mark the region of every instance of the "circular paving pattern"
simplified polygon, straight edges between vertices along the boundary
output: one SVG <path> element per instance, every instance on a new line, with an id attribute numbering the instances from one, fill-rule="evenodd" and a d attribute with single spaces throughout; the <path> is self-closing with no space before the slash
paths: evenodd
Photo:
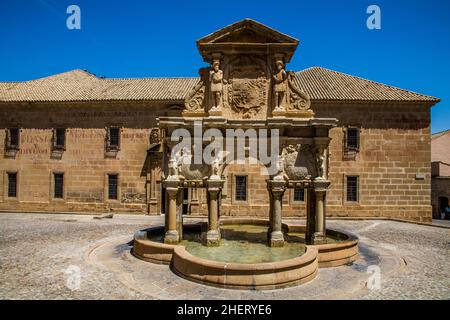
<path id="1" fill-rule="evenodd" d="M 320 269 L 315 279 L 300 286 L 264 291 L 221 289 L 192 282 L 179 277 L 172 272 L 167 265 L 159 265 L 142 261 L 131 255 L 132 240 L 135 230 L 163 224 L 163 217 L 124 215 L 115 215 L 113 219 L 96 220 L 84 215 L 0 213 L 0 299 L 350 299 L 450 299 L 450 229 L 388 221 L 374 220 L 367 221 L 327 220 L 327 226 L 334 229 L 347 231 L 359 237 L 359 258 L 352 265 Z"/>

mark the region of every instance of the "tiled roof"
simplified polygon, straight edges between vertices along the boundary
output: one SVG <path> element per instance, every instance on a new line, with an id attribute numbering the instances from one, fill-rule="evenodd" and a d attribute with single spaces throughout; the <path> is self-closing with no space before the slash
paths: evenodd
<path id="1" fill-rule="evenodd" d="M 445 135 L 450 134 L 450 129 L 448 129 L 443 131 L 442 131 L 432 134 L 431 138 L 434 139 L 438 138 Z"/>
<path id="2" fill-rule="evenodd" d="M 190 90 L 199 81 L 198 78 L 126 78 L 122 79 L 106 78 L 101 78 L 82 70 L 77 69 L 71 71 L 35 80 L 22 82 L 10 83 L 0 83 L 0 101 L 22 101 L 26 102 L 37 101 L 90 101 L 113 100 L 157 100 L 174 101 L 183 100 Z"/>
<path id="3" fill-rule="evenodd" d="M 320 67 L 313 67 L 295 73 L 297 84 L 304 92 L 308 93 L 312 100 L 335 100 L 358 101 L 423 101 L 438 102 L 439 99 L 429 96 L 402 89 L 376 82 Z"/>
<path id="4" fill-rule="evenodd" d="M 199 80 L 198 78 L 126 78 L 122 79 L 106 78 L 101 78 L 82 70 L 78 69 L 71 71 L 39 79 L 22 82 L 0 82 L 0 102 L 29 102 L 92 101 L 124 100 L 137 101 L 141 100 L 152 101 L 182 101 Z M 363 101 L 405 101 L 438 102 L 439 99 L 360 78 L 320 67 L 314 67 L 295 73 L 295 80 L 298 86 L 314 100 Z"/>

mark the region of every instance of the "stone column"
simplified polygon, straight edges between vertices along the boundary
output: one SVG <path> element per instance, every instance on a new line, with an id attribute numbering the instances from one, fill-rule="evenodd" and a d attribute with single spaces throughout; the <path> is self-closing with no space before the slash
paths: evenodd
<path id="1" fill-rule="evenodd" d="M 160 187 L 157 181 L 161 176 L 161 171 L 160 167 L 162 162 L 162 157 L 161 152 L 147 152 L 150 159 L 147 172 L 147 192 L 148 214 L 156 215 L 160 214 L 161 210 L 159 207 L 160 200 L 158 196 L 159 192 L 158 186 Z"/>
<path id="2" fill-rule="evenodd" d="M 178 243 L 180 239 L 179 237 L 179 233 L 177 229 L 177 200 L 179 191 L 178 184 L 175 186 L 174 185 L 170 186 L 172 181 L 166 181 L 166 189 L 168 200 L 168 209 L 166 213 L 167 217 L 166 218 L 166 231 L 165 235 L 164 242 L 170 244 L 174 244 Z"/>
<path id="3" fill-rule="evenodd" d="M 313 244 L 313 235 L 315 231 L 316 209 L 316 201 L 314 189 L 308 189 L 306 194 L 307 198 L 306 208 L 307 213 L 306 222 L 306 232 L 305 236 L 306 244 L 309 245 Z"/>
<path id="4" fill-rule="evenodd" d="M 198 195 L 198 189 L 199 185 L 196 184 L 199 184 L 195 182 L 191 184 L 190 195 L 189 211 L 191 215 L 199 215 L 200 211 L 200 203 Z"/>
<path id="5" fill-rule="evenodd" d="M 271 193 L 271 208 L 269 233 L 268 238 L 270 246 L 275 247 L 280 247 L 284 245 L 284 237 L 282 231 L 282 200 L 286 187 L 285 181 L 270 180 L 269 183 L 269 190 Z"/>
<path id="6" fill-rule="evenodd" d="M 330 182 L 325 180 L 314 180 L 315 206 L 315 216 L 314 233 L 312 236 L 312 243 L 316 244 L 325 242 L 326 238 L 326 229 L 325 220 L 326 222 L 325 212 L 326 194 L 328 186 L 330 185 Z"/>
<path id="7" fill-rule="evenodd" d="M 166 232 L 165 235 L 164 242 L 170 244 L 175 244 L 179 242 L 180 238 L 180 233 L 182 233 L 177 230 L 181 230 L 182 226 L 180 226 L 177 215 L 178 214 L 177 209 L 179 201 L 179 192 L 181 184 L 180 177 L 178 173 L 179 163 L 175 157 L 171 157 L 169 161 L 168 168 L 169 173 L 167 178 L 162 182 L 166 189 L 167 201 L 168 202 L 167 209 L 165 215 L 165 228 Z"/>
<path id="8" fill-rule="evenodd" d="M 219 211 L 218 204 L 218 197 L 220 193 L 220 189 L 222 188 L 224 181 L 219 179 L 211 180 L 211 179 L 207 181 L 208 203 L 208 230 L 206 236 L 206 246 L 219 246 L 221 237 L 219 225 L 219 220 L 218 215 Z"/>

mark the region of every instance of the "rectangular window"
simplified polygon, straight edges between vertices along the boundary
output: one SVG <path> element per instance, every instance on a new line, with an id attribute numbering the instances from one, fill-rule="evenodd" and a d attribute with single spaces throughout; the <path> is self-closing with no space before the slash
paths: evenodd
<path id="1" fill-rule="evenodd" d="M 8 173 L 8 197 L 17 197 L 17 173 Z"/>
<path id="2" fill-rule="evenodd" d="M 108 174 L 108 199 L 118 200 L 118 175 L 116 174 Z"/>
<path id="3" fill-rule="evenodd" d="M 112 128 L 109 128 L 108 137 L 109 137 L 108 142 L 109 142 L 108 146 L 113 148 L 117 148 L 119 147 L 120 139 L 120 132 L 119 128 L 114 127 L 110 127 Z"/>
<path id="4" fill-rule="evenodd" d="M 355 151 L 359 149 L 359 132 L 358 128 L 347 128 L 346 145 L 348 150 L 355 150 Z"/>
<path id="5" fill-rule="evenodd" d="M 304 199 L 305 191 L 304 193 L 305 189 L 303 188 L 294 188 L 294 201 L 305 201 Z"/>
<path id="6" fill-rule="evenodd" d="M 358 177 L 356 176 L 347 176 L 347 187 L 346 185 L 347 191 L 347 201 L 350 202 L 357 202 L 358 200 Z"/>
<path id="7" fill-rule="evenodd" d="M 55 147 L 58 148 L 64 148 L 65 146 L 65 128 L 58 128 L 56 129 L 55 130 Z"/>
<path id="8" fill-rule="evenodd" d="M 235 200 L 238 201 L 247 201 L 247 176 L 236 176 L 236 183 Z"/>
<path id="9" fill-rule="evenodd" d="M 17 128 L 12 128 L 8 129 L 8 134 L 9 134 L 7 147 L 12 148 L 18 148 L 19 144 L 19 129 Z"/>
<path id="10" fill-rule="evenodd" d="M 54 173 L 54 198 L 58 198 L 62 199 L 63 197 L 64 176 L 64 174 L 62 173 Z"/>

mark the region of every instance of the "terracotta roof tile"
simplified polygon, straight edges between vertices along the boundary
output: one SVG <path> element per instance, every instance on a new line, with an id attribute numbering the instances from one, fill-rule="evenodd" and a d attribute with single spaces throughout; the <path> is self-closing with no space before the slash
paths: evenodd
<path id="1" fill-rule="evenodd" d="M 36 101 L 91 101 L 114 100 L 183 100 L 190 90 L 199 81 L 198 78 L 139 78 L 117 79 L 111 78 L 107 79 L 101 78 L 82 70 L 77 69 L 71 71 L 35 80 L 22 82 L 10 83 L 0 83 L 0 101 L 10 102 L 17 101 L 23 101 L 27 102 Z"/>
<path id="2" fill-rule="evenodd" d="M 308 93 L 312 100 L 334 100 L 357 101 L 423 101 L 438 102 L 439 99 L 376 82 L 320 67 L 313 67 L 295 73 L 297 85 L 305 92 Z"/>
<path id="3" fill-rule="evenodd" d="M 106 78 L 100 78 L 88 72 L 78 69 L 67 72 L 34 80 L 22 82 L 0 82 L 0 102 L 33 102 L 88 101 L 128 100 L 133 101 L 145 100 L 150 101 L 182 101 L 199 80 L 198 78 L 126 78 L 122 79 Z M 439 99 L 360 78 L 320 67 L 314 67 L 295 73 L 295 80 L 298 86 L 314 100 L 365 101 L 399 101 L 438 102 Z"/>

